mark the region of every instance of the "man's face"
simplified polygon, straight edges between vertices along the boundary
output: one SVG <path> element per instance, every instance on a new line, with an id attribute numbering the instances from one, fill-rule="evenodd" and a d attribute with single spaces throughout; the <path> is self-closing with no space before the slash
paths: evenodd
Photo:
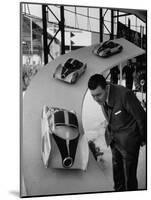
<path id="1" fill-rule="evenodd" d="M 103 89 L 101 88 L 103 87 L 99 86 L 94 90 L 90 90 L 91 94 L 93 98 L 99 105 L 104 105 L 102 104 L 106 101 L 107 95 L 107 89 Z"/>

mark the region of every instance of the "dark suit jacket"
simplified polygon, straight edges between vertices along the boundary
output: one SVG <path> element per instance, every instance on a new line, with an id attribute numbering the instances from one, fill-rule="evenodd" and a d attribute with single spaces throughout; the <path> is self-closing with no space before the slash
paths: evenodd
<path id="1" fill-rule="evenodd" d="M 108 114 L 108 121 L 109 123 L 106 129 L 105 136 L 107 145 L 110 145 L 113 139 L 115 143 L 128 152 L 133 153 L 135 153 L 139 149 L 141 142 L 146 142 L 147 129 L 146 118 L 146 113 L 141 105 L 139 101 L 132 91 L 124 87 L 123 86 L 110 84 L 110 89 L 108 103 L 109 107 Z"/>

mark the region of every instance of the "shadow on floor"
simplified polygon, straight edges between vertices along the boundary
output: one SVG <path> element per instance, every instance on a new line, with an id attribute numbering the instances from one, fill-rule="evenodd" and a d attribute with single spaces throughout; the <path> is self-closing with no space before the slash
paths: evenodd
<path id="1" fill-rule="evenodd" d="M 10 191 L 8 192 L 14 196 L 19 197 L 20 197 L 20 195 L 19 191 Z"/>

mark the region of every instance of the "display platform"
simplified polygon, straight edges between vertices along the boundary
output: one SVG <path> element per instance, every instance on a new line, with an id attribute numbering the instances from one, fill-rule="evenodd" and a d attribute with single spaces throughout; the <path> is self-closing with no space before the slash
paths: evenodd
<path id="1" fill-rule="evenodd" d="M 51 195 L 64 194 L 85 193 L 92 192 L 98 192 L 113 191 L 112 173 L 108 178 L 107 175 L 97 164 L 91 153 L 89 159 L 88 166 L 86 171 L 72 170 L 46 169 L 42 163 L 40 151 L 41 141 L 41 113 L 43 105 L 46 105 L 63 108 L 70 110 L 74 110 L 76 112 L 78 119 L 80 132 L 84 134 L 82 123 L 82 110 L 83 102 L 87 89 L 87 84 L 89 77 L 95 73 L 101 73 L 124 61 L 145 53 L 145 51 L 126 40 L 122 38 L 114 40 L 123 46 L 123 51 L 119 54 L 107 58 L 103 58 L 93 55 L 92 51 L 95 45 L 79 49 L 58 57 L 56 60 L 52 61 L 40 70 L 32 80 L 24 96 L 23 103 L 23 111 L 21 141 L 21 174 L 23 174 L 24 180 L 24 187 L 26 191 L 26 195 L 21 184 L 21 193 L 24 196 Z M 53 78 L 53 74 L 58 64 L 65 62 L 68 58 L 73 58 L 78 59 L 84 63 L 87 63 L 87 69 L 86 71 L 75 84 L 71 85 L 60 81 Z M 109 163 L 109 170 L 111 167 L 111 163 Z"/>

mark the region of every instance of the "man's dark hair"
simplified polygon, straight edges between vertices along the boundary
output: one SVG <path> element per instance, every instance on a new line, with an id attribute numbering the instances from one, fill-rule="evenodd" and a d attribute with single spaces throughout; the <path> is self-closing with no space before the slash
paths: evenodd
<path id="1" fill-rule="evenodd" d="M 103 75 L 99 74 L 95 74 L 91 76 L 88 82 L 88 87 L 90 90 L 94 90 L 99 86 L 101 86 L 103 90 L 104 89 L 105 89 L 107 84 L 106 81 L 106 80 Z"/>

